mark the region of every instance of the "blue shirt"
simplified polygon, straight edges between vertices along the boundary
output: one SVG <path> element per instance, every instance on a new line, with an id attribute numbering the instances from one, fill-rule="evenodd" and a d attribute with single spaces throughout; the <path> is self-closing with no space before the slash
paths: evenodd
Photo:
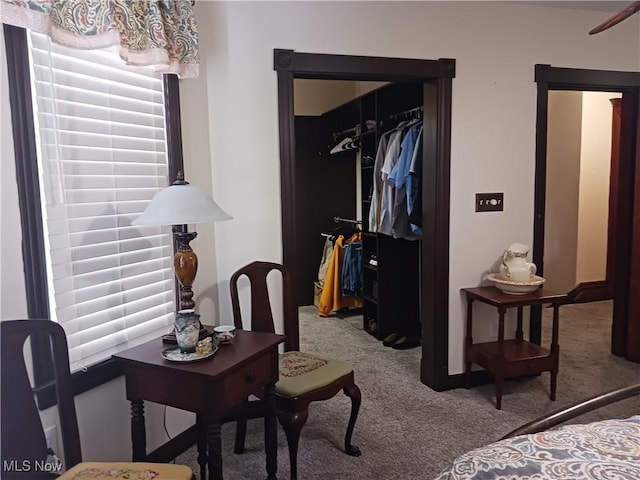
<path id="1" fill-rule="evenodd" d="M 410 210 L 409 201 L 411 197 L 415 202 L 416 178 L 411 176 L 410 169 L 414 156 L 416 145 L 421 133 L 423 122 L 419 121 L 408 128 L 402 141 L 401 146 L 401 151 L 398 159 L 389 175 L 388 180 L 395 186 L 396 192 L 393 215 L 393 236 L 397 238 L 416 239 L 418 235 L 413 229 L 409 222 L 409 214 Z"/>

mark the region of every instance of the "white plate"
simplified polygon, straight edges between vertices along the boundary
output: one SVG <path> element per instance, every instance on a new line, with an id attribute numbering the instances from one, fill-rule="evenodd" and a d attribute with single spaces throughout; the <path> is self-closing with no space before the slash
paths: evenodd
<path id="1" fill-rule="evenodd" d="M 525 295 L 538 289 L 546 280 L 542 277 L 534 275 L 530 282 L 515 282 L 507 280 L 499 273 L 490 273 L 486 278 L 493 282 L 496 287 L 505 293 L 513 295 Z"/>
<path id="2" fill-rule="evenodd" d="M 209 357 L 215 354 L 219 347 L 217 345 L 213 345 L 211 350 L 205 354 L 191 353 L 182 353 L 179 347 L 171 347 L 166 349 L 162 351 L 162 357 L 170 361 L 177 362 L 192 362 L 204 359 Z"/>

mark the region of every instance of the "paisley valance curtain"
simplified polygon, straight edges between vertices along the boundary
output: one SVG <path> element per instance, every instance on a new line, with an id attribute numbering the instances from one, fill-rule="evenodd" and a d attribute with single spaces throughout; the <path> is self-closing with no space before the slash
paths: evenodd
<path id="1" fill-rule="evenodd" d="M 0 0 L 0 21 L 48 35 L 56 43 L 72 48 L 87 49 L 102 48 L 114 45 L 120 45 L 120 57 L 130 65 L 151 66 L 164 73 L 174 73 L 183 78 L 194 78 L 198 76 L 199 64 L 197 27 L 194 16 L 192 0 Z"/>

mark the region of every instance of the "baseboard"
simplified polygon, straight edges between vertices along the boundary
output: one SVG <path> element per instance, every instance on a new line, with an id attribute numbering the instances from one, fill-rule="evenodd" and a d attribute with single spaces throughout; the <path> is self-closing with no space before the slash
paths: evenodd
<path id="1" fill-rule="evenodd" d="M 607 281 L 594 281 L 592 282 L 581 282 L 568 293 L 568 298 L 565 304 L 578 303 L 586 303 L 613 299 L 613 293 L 612 289 Z"/>
<path id="2" fill-rule="evenodd" d="M 196 444 L 197 440 L 197 433 L 196 426 L 193 425 L 165 443 L 152 452 L 147 455 L 146 459 L 148 462 L 165 463 L 170 463 L 178 456 Z"/>
<path id="3" fill-rule="evenodd" d="M 470 387 L 474 387 L 489 384 L 493 384 L 495 381 L 493 374 L 486 370 L 471 371 L 469 383 Z M 448 375 L 448 389 L 465 388 L 465 374 Z M 541 375 L 539 374 L 534 374 L 532 375 L 526 375 L 513 377 L 509 377 L 504 380 L 512 380 L 529 378 Z"/>
<path id="4" fill-rule="evenodd" d="M 492 374 L 486 370 L 480 370 L 476 371 L 471 371 L 470 378 L 469 382 L 471 387 L 489 384 L 494 382 L 494 378 Z M 460 374 L 450 375 L 448 377 L 448 389 L 465 388 L 465 373 Z"/>

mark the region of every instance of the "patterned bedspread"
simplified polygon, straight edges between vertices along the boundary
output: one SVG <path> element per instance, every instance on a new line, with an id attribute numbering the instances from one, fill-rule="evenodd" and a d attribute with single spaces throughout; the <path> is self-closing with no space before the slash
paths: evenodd
<path id="1" fill-rule="evenodd" d="M 640 415 L 621 420 L 609 420 L 580 425 L 568 425 L 536 434 L 523 435 L 503 440 L 475 449 L 456 458 L 450 467 L 439 475 L 436 480 L 511 480 L 515 479 L 548 480 L 640 480 Z"/>

